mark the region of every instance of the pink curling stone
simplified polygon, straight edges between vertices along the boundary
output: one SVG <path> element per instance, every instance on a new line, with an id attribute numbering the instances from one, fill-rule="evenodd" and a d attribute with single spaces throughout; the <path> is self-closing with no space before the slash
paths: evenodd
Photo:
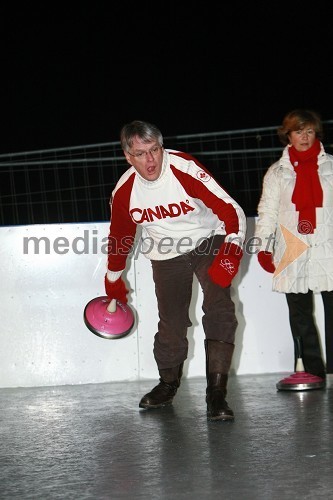
<path id="1" fill-rule="evenodd" d="M 325 387 L 325 380 L 322 378 L 311 374 L 304 371 L 297 371 L 289 376 L 288 376 L 277 383 L 276 386 L 278 390 L 297 391 L 309 390 L 314 389 L 321 389 Z"/>
<path id="2" fill-rule="evenodd" d="M 84 320 L 87 327 L 91 332 L 100 337 L 106 339 L 117 339 L 122 338 L 130 334 L 134 323 L 134 315 L 130 306 L 114 299 L 110 300 L 107 296 L 101 296 L 93 299 L 87 303 L 84 312 Z"/>

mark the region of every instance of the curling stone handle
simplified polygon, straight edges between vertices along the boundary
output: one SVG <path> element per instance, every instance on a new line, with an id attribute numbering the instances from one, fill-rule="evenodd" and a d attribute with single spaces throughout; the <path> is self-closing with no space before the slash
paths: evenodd
<path id="1" fill-rule="evenodd" d="M 110 313 L 112 313 L 116 312 L 117 307 L 116 300 L 117 299 L 112 299 L 108 305 L 107 307 L 107 311 Z"/>
<path id="2" fill-rule="evenodd" d="M 298 336 L 294 338 L 295 357 L 296 359 L 298 358 L 302 358 L 303 353 L 302 350 L 302 342 L 301 337 Z"/>
<path id="3" fill-rule="evenodd" d="M 304 372 L 305 370 L 302 357 L 303 356 L 302 341 L 301 337 L 295 337 L 294 340 L 295 348 L 296 368 L 295 372 Z"/>

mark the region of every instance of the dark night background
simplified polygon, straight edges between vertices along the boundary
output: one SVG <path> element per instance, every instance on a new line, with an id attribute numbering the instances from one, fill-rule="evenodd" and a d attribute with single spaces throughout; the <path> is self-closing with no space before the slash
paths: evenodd
<path id="1" fill-rule="evenodd" d="M 307 107 L 317 110 L 325 121 L 333 118 L 332 22 L 329 16 L 329 2 L 318 2 L 307 7 L 299 2 L 234 2 L 230 5 L 222 3 L 219 8 L 212 2 L 195 3 L 178 1 L 113 3 L 96 1 L 93 6 L 83 3 L 66 3 L 31 2 L 22 5 L 13 3 L 1 6 L 1 123 L 0 153 L 18 152 L 49 148 L 117 141 L 122 124 L 133 119 L 143 119 L 156 123 L 165 136 L 230 130 L 278 125 L 287 111 L 297 107 Z"/>

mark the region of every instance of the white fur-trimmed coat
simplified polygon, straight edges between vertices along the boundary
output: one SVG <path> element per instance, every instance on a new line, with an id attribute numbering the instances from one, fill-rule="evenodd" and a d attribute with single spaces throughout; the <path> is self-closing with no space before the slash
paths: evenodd
<path id="1" fill-rule="evenodd" d="M 291 200 L 296 180 L 296 175 L 289 158 L 288 147 L 285 148 L 279 160 L 270 166 L 263 179 L 263 187 L 260 201 L 258 205 L 258 216 L 255 233 L 258 250 L 265 250 L 273 253 L 276 270 L 273 276 L 272 290 L 280 292 L 305 293 L 310 289 L 314 292 L 329 291 L 333 290 L 333 156 L 326 153 L 321 143 L 321 150 L 318 156 L 318 173 L 323 192 L 323 208 L 316 208 L 316 228 L 313 234 L 300 234 L 297 230 L 299 214 Z"/>

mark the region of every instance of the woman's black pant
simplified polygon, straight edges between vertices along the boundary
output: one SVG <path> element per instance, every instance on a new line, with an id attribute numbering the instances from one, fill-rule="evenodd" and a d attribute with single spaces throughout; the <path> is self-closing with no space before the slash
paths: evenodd
<path id="1" fill-rule="evenodd" d="M 309 373 L 323 377 L 325 373 L 333 373 L 333 291 L 325 291 L 321 292 L 324 308 L 325 332 L 326 368 L 323 359 L 320 338 L 314 316 L 314 306 L 313 293 L 310 289 L 307 293 L 287 293 L 286 297 L 289 309 L 289 318 L 291 330 L 293 338 L 300 337 L 302 346 L 302 357 L 305 370 Z M 296 366 L 296 358 L 295 360 L 295 368 Z"/>

